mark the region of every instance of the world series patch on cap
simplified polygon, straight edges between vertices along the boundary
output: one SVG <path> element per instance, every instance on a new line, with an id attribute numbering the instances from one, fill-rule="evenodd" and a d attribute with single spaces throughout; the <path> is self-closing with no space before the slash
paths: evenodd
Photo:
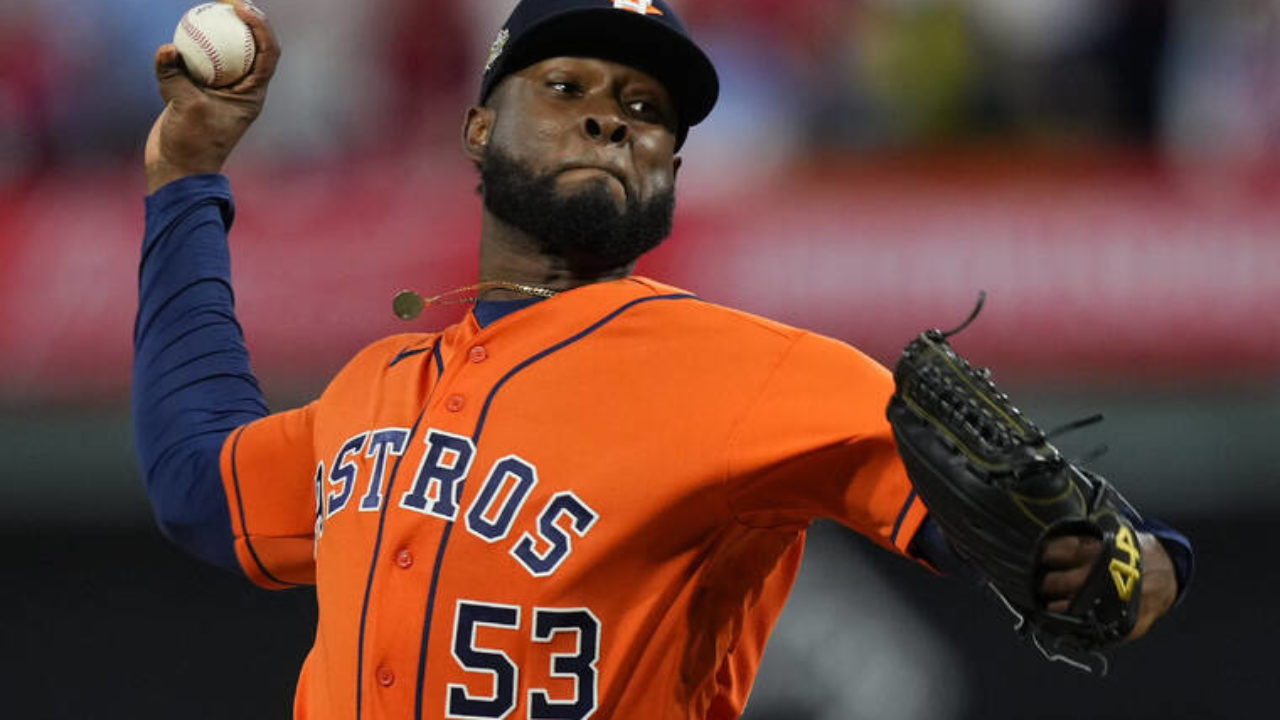
<path id="1" fill-rule="evenodd" d="M 651 74 L 665 86 L 675 99 L 678 110 L 677 147 L 683 144 L 690 127 L 705 119 L 715 105 L 719 91 L 718 76 L 710 59 L 695 42 L 670 5 L 662 0 L 523 0 L 515 8 L 493 42 L 486 62 L 479 100 L 483 104 L 503 78 L 541 60 L 558 56 L 596 57 L 623 63 Z"/>

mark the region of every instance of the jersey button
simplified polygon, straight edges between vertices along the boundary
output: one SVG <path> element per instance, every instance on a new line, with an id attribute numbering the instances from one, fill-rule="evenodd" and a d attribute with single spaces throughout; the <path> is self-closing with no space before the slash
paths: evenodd
<path id="1" fill-rule="evenodd" d="M 470 351 L 469 356 L 472 363 L 480 363 L 486 360 L 488 356 L 487 351 L 483 346 L 475 346 Z"/>
<path id="2" fill-rule="evenodd" d="M 453 394 L 446 400 L 446 408 L 452 412 L 459 412 L 465 405 L 465 397 L 460 394 Z"/>
<path id="3" fill-rule="evenodd" d="M 380 666 L 376 672 L 376 678 L 378 683 L 384 687 L 389 687 L 394 684 L 396 678 L 394 672 L 389 668 L 385 666 Z"/>
<path id="4" fill-rule="evenodd" d="M 402 549 L 396 554 L 395 561 L 398 566 L 403 569 L 407 569 L 411 567 L 414 561 L 412 553 L 407 549 Z"/>

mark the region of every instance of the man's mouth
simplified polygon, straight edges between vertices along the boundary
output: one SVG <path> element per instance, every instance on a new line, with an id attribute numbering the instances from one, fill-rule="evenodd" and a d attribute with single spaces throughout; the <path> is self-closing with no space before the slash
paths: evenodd
<path id="1" fill-rule="evenodd" d="M 582 164 L 572 164 L 561 167 L 560 175 L 580 175 L 584 176 L 597 175 L 604 175 L 613 179 L 619 184 L 625 195 L 630 195 L 630 190 L 624 175 L 615 168 L 600 165 Z"/>

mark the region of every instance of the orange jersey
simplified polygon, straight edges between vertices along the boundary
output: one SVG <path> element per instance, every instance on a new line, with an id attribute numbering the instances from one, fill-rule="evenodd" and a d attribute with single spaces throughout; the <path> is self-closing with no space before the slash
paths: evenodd
<path id="1" fill-rule="evenodd" d="M 807 526 L 816 518 L 835 519 L 886 547 L 903 552 L 925 515 L 898 458 L 884 410 L 893 387 L 889 371 L 846 344 L 699 300 L 677 289 L 637 277 L 567 291 L 480 328 L 472 314 L 440 333 L 391 336 L 362 350 L 314 403 L 242 426 L 223 445 L 222 466 L 239 560 L 253 581 L 268 587 L 316 583 L 319 608 L 317 635 L 298 682 L 295 718 L 632 718 L 679 720 L 733 718 L 741 714 L 768 637 L 798 571 Z"/>

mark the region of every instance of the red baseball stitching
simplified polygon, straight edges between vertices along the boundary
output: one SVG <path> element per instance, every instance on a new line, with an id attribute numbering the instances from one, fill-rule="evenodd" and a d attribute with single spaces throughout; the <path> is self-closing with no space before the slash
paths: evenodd
<path id="1" fill-rule="evenodd" d="M 186 15 L 180 20 L 180 26 L 188 35 L 203 51 L 212 64 L 214 71 L 214 75 L 209 84 L 216 87 L 224 72 L 223 64 L 213 44 L 207 36 L 190 22 Z"/>
<path id="2" fill-rule="evenodd" d="M 246 29 L 244 45 L 244 54 L 243 71 L 247 74 L 252 66 L 255 54 L 256 48 L 255 40 L 251 31 Z"/>

